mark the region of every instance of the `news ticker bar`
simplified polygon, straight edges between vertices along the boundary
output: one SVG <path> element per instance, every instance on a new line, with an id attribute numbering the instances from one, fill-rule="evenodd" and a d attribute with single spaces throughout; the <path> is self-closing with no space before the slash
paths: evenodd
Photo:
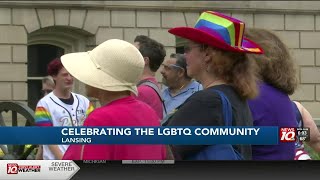
<path id="1" fill-rule="evenodd" d="M 79 162 L 86 164 L 107 164 L 115 162 L 121 162 L 121 164 L 144 164 L 148 165 L 163 164 L 173 164 L 176 162 L 173 160 L 127 160 L 117 161 L 95 160 L 87 160 L 79 161 L 75 162 L 71 160 L 0 160 L 0 179 L 31 179 L 35 180 L 42 179 L 40 180 L 47 179 L 51 180 L 55 179 L 64 180 L 71 179 L 81 168 L 76 164 Z"/>
<path id="2" fill-rule="evenodd" d="M 36 144 L 160 144 L 191 145 L 230 144 L 272 145 L 279 144 L 279 127 L 258 127 L 236 126 L 229 127 L 219 126 L 184 126 L 182 127 L 176 126 L 174 127 L 0 127 L 0 144 L 11 144 L 15 145 Z M 291 136 L 282 135 L 284 138 L 291 137 Z"/>
<path id="3" fill-rule="evenodd" d="M 175 160 L 126 160 L 118 161 L 120 160 L 115 161 L 107 160 L 78 160 L 74 162 L 78 163 L 91 164 L 104 164 L 115 163 L 128 164 L 174 164 L 175 162 Z"/>
<path id="4" fill-rule="evenodd" d="M 173 164 L 176 162 L 173 160 L 122 160 L 122 164 Z"/>

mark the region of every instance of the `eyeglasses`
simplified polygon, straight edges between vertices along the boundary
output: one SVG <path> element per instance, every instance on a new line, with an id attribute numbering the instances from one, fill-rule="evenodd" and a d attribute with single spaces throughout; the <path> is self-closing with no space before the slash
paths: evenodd
<path id="1" fill-rule="evenodd" d="M 195 44 L 197 45 L 190 45 L 192 46 L 188 45 L 185 45 L 184 48 L 184 52 L 186 53 L 190 52 L 193 48 L 200 47 L 204 46 L 200 44 Z"/>
<path id="2" fill-rule="evenodd" d="M 165 64 L 161 64 L 164 68 L 166 70 L 171 70 L 173 68 L 184 69 L 182 67 L 174 64 L 167 65 Z"/>

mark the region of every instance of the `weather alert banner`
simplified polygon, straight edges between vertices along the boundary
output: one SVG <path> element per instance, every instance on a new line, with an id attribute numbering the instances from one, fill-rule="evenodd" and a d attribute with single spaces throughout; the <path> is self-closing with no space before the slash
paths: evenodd
<path id="1" fill-rule="evenodd" d="M 68 160 L 0 160 L 0 179 L 7 179 L 5 180 L 13 179 L 20 179 L 45 180 L 43 179 L 51 180 L 56 179 L 63 180 L 67 180 L 72 178 L 80 169 L 78 165 L 74 161 Z"/>
<path id="2" fill-rule="evenodd" d="M 222 126 L 216 127 L 211 126 L 201 127 L 194 126 L 184 127 L 174 126 L 176 127 L 0 127 L 0 144 L 13 144 L 17 145 L 22 144 L 165 144 L 188 145 L 200 145 L 223 144 L 241 144 L 264 145 L 273 145 L 278 144 L 279 138 L 279 127 L 245 127 L 241 126 L 223 127 Z"/>

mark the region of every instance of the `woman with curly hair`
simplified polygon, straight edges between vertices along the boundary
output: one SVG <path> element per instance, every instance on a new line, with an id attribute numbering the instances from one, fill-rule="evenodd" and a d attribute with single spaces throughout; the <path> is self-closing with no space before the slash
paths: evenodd
<path id="1" fill-rule="evenodd" d="M 294 67 L 294 63 L 287 47 L 280 39 L 280 38 L 270 31 L 263 29 L 247 29 L 245 36 L 251 39 L 261 46 L 264 50 L 264 54 L 258 55 L 252 54 L 248 55 L 249 59 L 256 63 L 258 66 L 258 75 L 260 78 L 259 89 L 260 93 L 258 97 L 249 101 L 249 106 L 252 113 L 254 126 L 267 126 L 290 127 L 297 127 L 297 123 L 291 101 L 288 96 L 293 94 L 297 86 L 297 82 L 296 71 Z M 253 160 L 293 160 L 295 155 L 295 142 L 280 143 L 277 145 L 258 145 L 252 146 L 252 156 Z"/>
<path id="2" fill-rule="evenodd" d="M 252 118 L 247 100 L 255 97 L 258 93 L 256 82 L 254 63 L 247 59 L 248 53 L 263 53 L 262 49 L 252 41 L 243 37 L 244 23 L 238 20 L 216 12 L 210 11 L 206 11 L 201 14 L 194 28 L 186 27 L 177 27 L 169 30 L 170 33 L 188 40 L 188 44 L 185 48 L 185 52 L 187 67 L 187 75 L 201 82 L 204 90 L 196 92 L 185 101 L 177 110 L 167 122 L 167 126 L 252 126 Z M 223 156 L 216 156 L 217 152 L 213 148 L 217 148 L 221 145 L 172 145 L 171 148 L 176 160 L 238 160 L 240 159 L 251 160 L 251 145 L 232 145 L 233 151 L 241 155 L 241 158 L 234 158 Z M 230 104 L 230 108 L 228 108 L 232 118 L 231 122 L 226 121 L 224 114 L 224 109 L 223 102 L 224 98 L 229 100 Z"/>

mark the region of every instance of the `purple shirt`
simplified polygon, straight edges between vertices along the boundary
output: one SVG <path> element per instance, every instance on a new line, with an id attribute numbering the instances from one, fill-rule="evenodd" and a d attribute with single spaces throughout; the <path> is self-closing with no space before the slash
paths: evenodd
<path id="1" fill-rule="evenodd" d="M 255 99 L 249 101 L 249 106 L 252 113 L 254 126 L 267 126 L 290 127 L 297 127 L 297 124 L 294 111 L 292 107 L 291 101 L 288 96 L 288 95 L 277 89 L 272 86 L 262 82 L 259 86 L 260 90 L 259 96 Z M 252 146 L 252 160 L 293 160 L 295 155 L 295 143 L 283 143 L 279 142 L 279 145 L 260 145 Z"/>

